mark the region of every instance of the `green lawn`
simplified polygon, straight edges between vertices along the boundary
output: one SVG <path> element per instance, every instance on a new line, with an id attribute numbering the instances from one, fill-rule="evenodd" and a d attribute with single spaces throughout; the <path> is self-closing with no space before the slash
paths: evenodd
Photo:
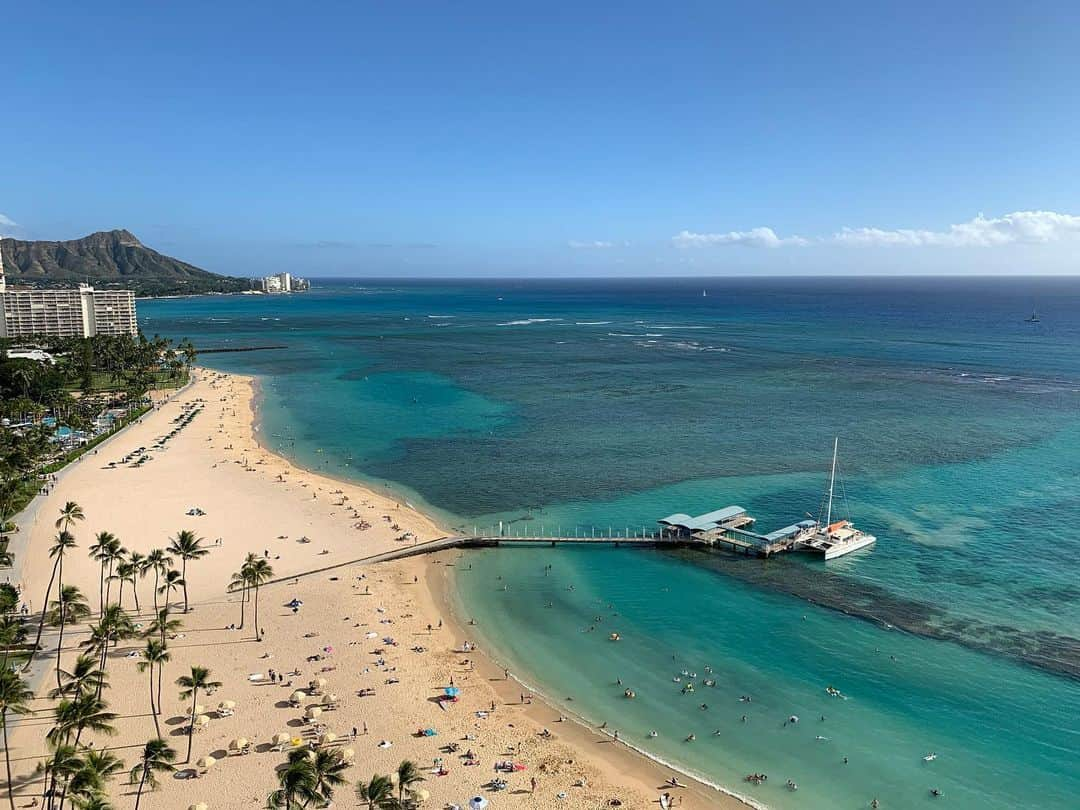
<path id="1" fill-rule="evenodd" d="M 188 374 L 186 370 L 182 370 L 175 376 L 171 376 L 170 371 L 158 371 L 152 373 L 153 381 L 150 386 L 155 389 L 166 389 L 182 387 L 188 380 Z M 109 373 L 94 371 L 92 377 L 91 392 L 104 392 L 121 390 L 125 387 L 123 381 L 116 382 Z M 73 382 L 66 385 L 66 390 L 72 392 L 84 390 L 80 382 Z"/>

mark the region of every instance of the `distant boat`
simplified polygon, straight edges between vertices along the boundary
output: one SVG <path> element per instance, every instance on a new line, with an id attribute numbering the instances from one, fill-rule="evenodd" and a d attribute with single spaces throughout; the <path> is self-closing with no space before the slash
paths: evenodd
<path id="1" fill-rule="evenodd" d="M 796 537 L 797 546 L 813 552 L 821 553 L 827 561 L 866 547 L 876 542 L 876 537 L 856 529 L 848 519 L 833 521 L 833 504 L 837 463 L 838 439 L 836 437 L 827 494 L 827 504 L 824 523 L 819 520 Z"/>
<path id="2" fill-rule="evenodd" d="M 702 297 L 707 297 L 707 291 L 703 289 L 702 293 Z"/>
<path id="3" fill-rule="evenodd" d="M 1030 323 L 1039 323 L 1040 321 L 1039 315 L 1035 309 L 1033 309 L 1031 316 L 1026 319 L 1025 318 L 1025 322 Z"/>

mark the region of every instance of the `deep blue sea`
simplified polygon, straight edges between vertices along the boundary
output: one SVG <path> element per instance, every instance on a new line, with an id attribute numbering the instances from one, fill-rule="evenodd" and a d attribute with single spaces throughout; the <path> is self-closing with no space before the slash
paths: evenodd
<path id="1" fill-rule="evenodd" d="M 741 504 L 768 531 L 818 512 L 834 437 L 839 436 L 844 512 L 879 539 L 875 547 L 826 564 L 800 555 L 761 560 L 689 551 L 521 548 L 469 553 L 458 570 L 460 607 L 501 659 L 581 718 L 619 728 L 622 738 L 695 773 L 777 808 L 864 808 L 877 796 L 885 808 L 1080 807 L 1080 279 L 774 279 L 533 281 L 335 281 L 294 296 L 215 297 L 138 302 L 143 331 L 191 339 L 202 348 L 282 344 L 287 349 L 203 356 L 206 365 L 261 375 L 265 441 L 305 466 L 390 487 L 462 530 L 506 524 L 515 532 L 639 532 L 664 515 Z M 750 772 L 766 772 L 770 781 L 756 788 L 741 781 Z"/>

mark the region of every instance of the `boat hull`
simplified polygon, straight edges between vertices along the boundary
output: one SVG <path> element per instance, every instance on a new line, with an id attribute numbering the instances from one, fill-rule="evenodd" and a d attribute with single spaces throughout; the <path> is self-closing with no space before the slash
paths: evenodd
<path id="1" fill-rule="evenodd" d="M 824 558 L 826 561 L 837 558 L 858 550 L 868 547 L 876 542 L 876 537 L 869 535 L 864 535 L 860 537 L 846 542 L 833 544 L 828 548 L 824 549 Z"/>

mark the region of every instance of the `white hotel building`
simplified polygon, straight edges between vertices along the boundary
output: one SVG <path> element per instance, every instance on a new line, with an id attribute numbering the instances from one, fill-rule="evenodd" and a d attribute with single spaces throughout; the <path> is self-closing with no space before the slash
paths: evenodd
<path id="1" fill-rule="evenodd" d="M 6 288 L 1 255 L 0 258 L 0 338 L 13 338 L 37 335 L 64 337 L 91 337 L 97 335 L 137 334 L 137 328 L 134 292 L 125 290 L 97 290 L 85 284 L 73 289 Z"/>

